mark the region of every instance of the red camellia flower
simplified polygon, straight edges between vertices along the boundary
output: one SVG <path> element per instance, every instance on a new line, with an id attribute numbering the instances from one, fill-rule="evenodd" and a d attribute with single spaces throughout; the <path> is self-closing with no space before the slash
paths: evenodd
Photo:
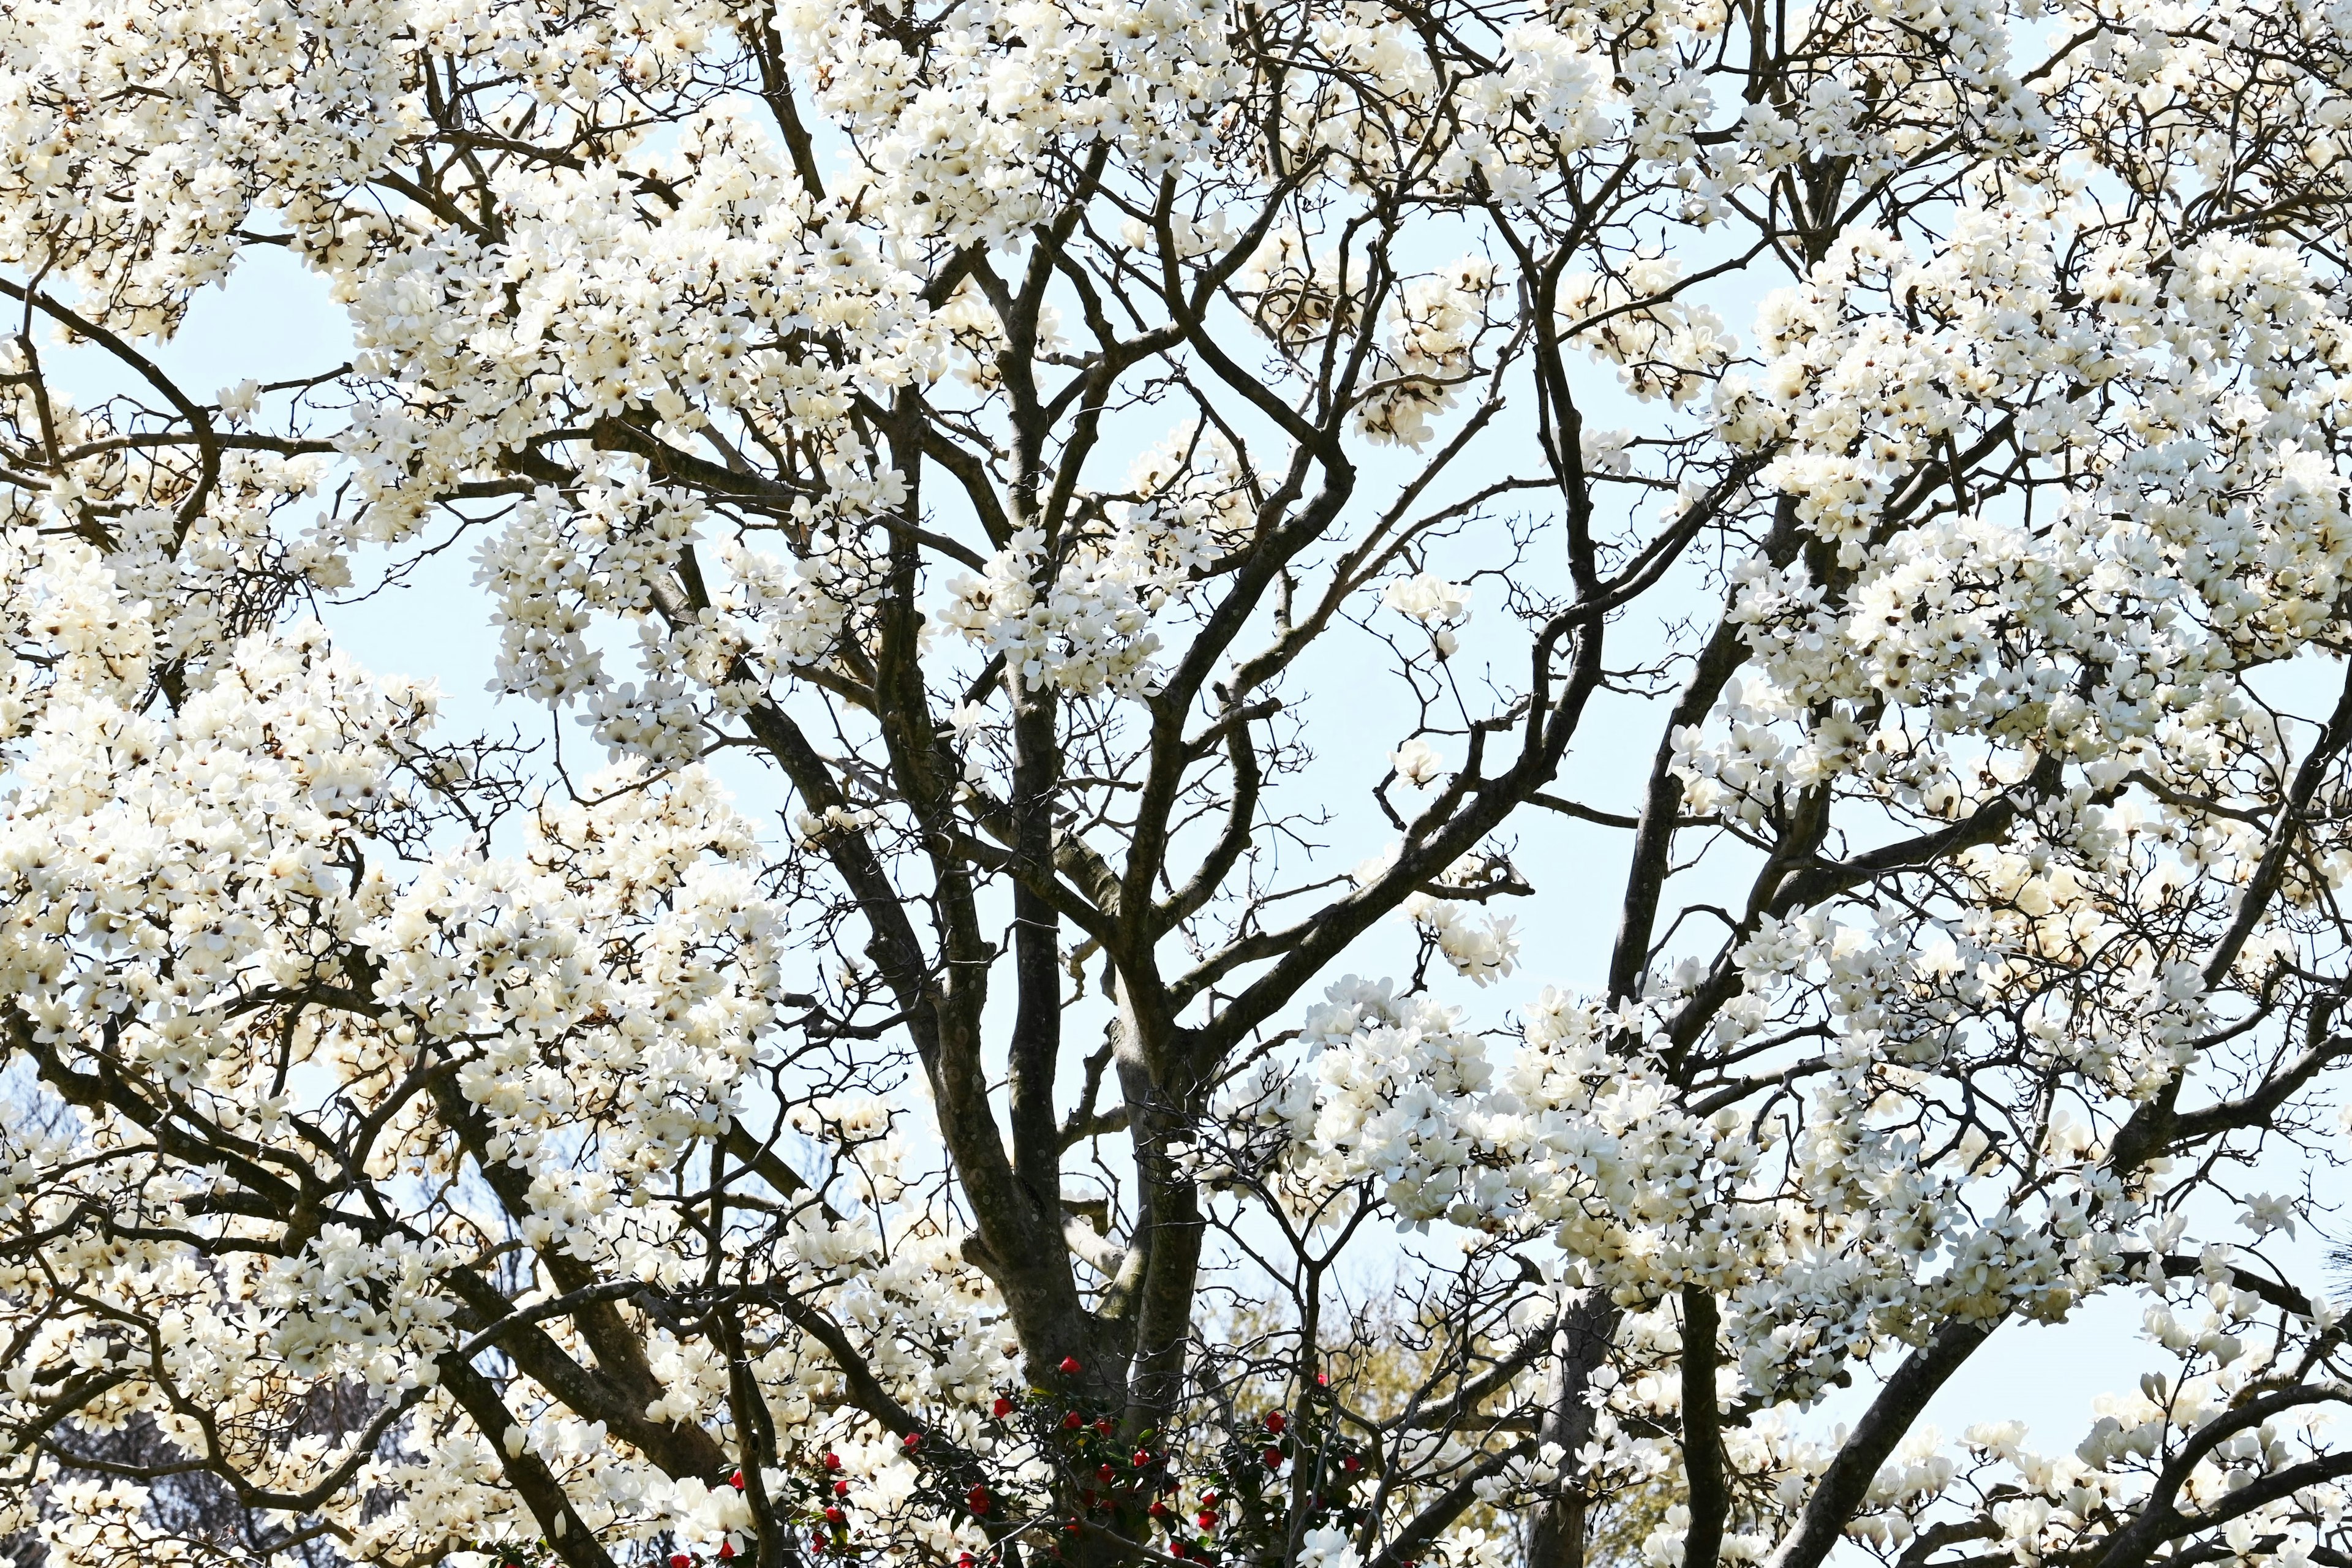
<path id="1" fill-rule="evenodd" d="M 1202 1491 L 1201 1500 L 1202 1505 L 1205 1508 L 1215 1506 L 1220 1500 L 1220 1495 L 1214 1489 Z"/>
<path id="2" fill-rule="evenodd" d="M 673 1553 L 668 1560 L 670 1568 L 690 1568 L 692 1559 L 688 1553 Z"/>
<path id="3" fill-rule="evenodd" d="M 1109 1436 L 1114 1429 L 1114 1423 L 1109 1417 L 1106 1416 L 1097 1419 L 1095 1424 L 1095 1428 L 1099 1435 L 1106 1436 Z"/>
<path id="4" fill-rule="evenodd" d="M 1171 1516 L 1171 1511 L 1164 1501 L 1155 1500 L 1149 1507 L 1148 1512 L 1153 1519 L 1165 1520 Z"/>
<path id="5" fill-rule="evenodd" d="M 985 1513 L 990 1506 L 989 1494 L 984 1486 L 976 1484 L 966 1493 L 966 1500 L 973 1511 L 979 1513 Z"/>
<path id="6" fill-rule="evenodd" d="M 739 1490 L 743 1489 L 745 1485 L 744 1478 L 742 1472 L 739 1469 L 730 1477 L 730 1485 Z"/>
<path id="7" fill-rule="evenodd" d="M 1065 1375 L 1073 1375 L 1082 1372 L 1082 1364 L 1075 1356 L 1066 1356 L 1058 1364 L 1058 1371 Z"/>
<path id="8" fill-rule="evenodd" d="M 967 1552 L 960 1553 L 957 1563 L 957 1568 L 977 1568 L 977 1560 L 972 1553 Z"/>
<path id="9" fill-rule="evenodd" d="M 1215 1513 L 1204 1510 L 1196 1517 L 1196 1523 L 1202 1531 L 1213 1531 L 1216 1527 L 1219 1518 Z"/>
<path id="10" fill-rule="evenodd" d="M 1101 1484 L 1108 1486 L 1115 1479 L 1116 1472 L 1111 1464 L 1106 1463 L 1097 1467 L 1097 1479 Z"/>
<path id="11" fill-rule="evenodd" d="M 848 1484 L 845 1479 L 835 1482 L 833 1489 L 836 1496 L 845 1497 L 849 1489 Z"/>
<path id="12" fill-rule="evenodd" d="M 1269 1431 L 1278 1435 L 1285 1431 L 1286 1426 L 1286 1417 L 1280 1410 L 1269 1412 L 1265 1418 L 1265 1425 Z"/>
<path id="13" fill-rule="evenodd" d="M 1065 1430 L 1076 1430 L 1084 1425 L 1084 1419 L 1080 1414 L 1074 1410 L 1066 1413 L 1061 1424 Z"/>
<path id="14" fill-rule="evenodd" d="M 1171 1541 L 1169 1549 L 1171 1555 L 1181 1560 L 1187 1556 L 1185 1543 L 1180 1540 Z"/>
<path id="15" fill-rule="evenodd" d="M 917 1448 L 921 1441 L 921 1434 L 918 1432 L 910 1432 L 902 1439 L 903 1447 L 909 1450 Z"/>
<path id="16" fill-rule="evenodd" d="M 1343 1456 L 1341 1462 L 1341 1468 L 1348 1473 L 1354 1473 L 1361 1468 L 1361 1461 L 1356 1457 L 1352 1455 Z"/>
<path id="17" fill-rule="evenodd" d="M 836 1472 L 842 1469 L 843 1462 L 836 1453 L 827 1451 L 823 1458 L 824 1468 L 829 1472 Z"/>
<path id="18" fill-rule="evenodd" d="M 1278 1448 L 1268 1447 L 1264 1453 L 1264 1459 L 1269 1470 L 1278 1470 L 1283 1463 L 1283 1456 Z"/>
<path id="19" fill-rule="evenodd" d="M 1148 1451 L 1139 1450 L 1133 1456 L 1132 1464 L 1139 1469 L 1151 1464 L 1151 1456 Z"/>
<path id="20" fill-rule="evenodd" d="M 735 1556 L 735 1551 L 730 1541 L 722 1541 L 718 1552 L 719 1559 L 729 1560 Z"/>
<path id="21" fill-rule="evenodd" d="M 845 1516 L 843 1510 L 837 1507 L 829 1506 L 824 1510 L 824 1518 L 829 1524 L 839 1526 L 845 1521 Z"/>
<path id="22" fill-rule="evenodd" d="M 1009 1397 L 999 1395 L 993 1402 L 992 1408 L 993 1416 L 1001 1420 L 1008 1415 L 1013 1408 L 1013 1403 Z"/>

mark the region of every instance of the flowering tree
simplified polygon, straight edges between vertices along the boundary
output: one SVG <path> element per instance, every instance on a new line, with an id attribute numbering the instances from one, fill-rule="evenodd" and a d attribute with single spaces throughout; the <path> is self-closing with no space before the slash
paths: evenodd
<path id="1" fill-rule="evenodd" d="M 2339 889 L 2352 867 L 2352 301 L 2346 299 L 2352 15 L 2309 0 L 55 0 L 0 7 L 0 726 L 8 806 L 0 825 L 0 1528 L 48 1563 L 1087 1564 L 1812 1567 L 1861 1551 L 1901 1568 L 2352 1563 L 2331 1412 L 2352 1398 L 2344 1330 L 2291 1239 L 2318 1215 L 2352 966 Z M 506 694 L 567 720 L 570 752 L 437 724 L 435 688 L 362 670 L 319 624 L 342 597 L 456 548 L 476 561 Z M 2048 1454 L 2011 1424 L 1940 1439 L 1922 1414 L 1954 1380 L 2001 1375 L 2005 1326 L 2144 1296 L 2148 1373 Z M 216 393 L 173 379 L 162 343 L 252 247 L 288 251 L 348 308 L 356 352 Z M 1613 943 L 1519 942 L 1599 897 Z"/>

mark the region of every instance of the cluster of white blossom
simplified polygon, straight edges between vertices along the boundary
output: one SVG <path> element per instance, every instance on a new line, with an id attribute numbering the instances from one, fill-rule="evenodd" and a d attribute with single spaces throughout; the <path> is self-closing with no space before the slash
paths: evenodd
<path id="1" fill-rule="evenodd" d="M 1374 442 L 1392 442 L 1419 451 L 1433 433 L 1428 420 L 1455 405 L 1457 386 L 1476 373 L 1475 354 L 1478 338 L 1491 326 L 1487 298 L 1495 287 L 1493 269 L 1485 261 L 1467 258 L 1440 274 L 1416 279 L 1399 291 L 1392 305 L 1383 367 L 1388 378 L 1359 405 L 1357 426 Z"/>
<path id="2" fill-rule="evenodd" d="M 1627 260 L 1623 277 L 1580 275 L 1563 281 L 1559 303 L 1566 330 L 1589 353 L 1619 366 L 1624 388 L 1643 401 L 1661 397 L 1678 408 L 1712 385 L 1738 350 L 1737 342 L 1712 309 L 1677 300 L 1680 266 L 1668 257 L 1638 253 Z"/>
<path id="3" fill-rule="evenodd" d="M 1138 462 L 1142 500 L 1129 505 L 1119 524 L 1066 543 L 1053 560 L 1042 530 L 1020 529 L 990 560 L 984 573 L 954 581 L 940 623 L 1011 663 L 1029 683 L 1053 686 L 1075 695 L 1148 695 L 1154 686 L 1153 658 L 1160 646 L 1153 618 L 1249 526 L 1248 500 L 1232 481 L 1191 482 L 1194 468 L 1166 472 L 1166 457 L 1156 453 Z"/>
<path id="4" fill-rule="evenodd" d="M 656 1197 L 681 1153 L 733 1123 L 781 1004 L 779 913 L 750 877 L 756 840 L 704 773 L 593 780 L 593 804 L 549 803 L 509 857 L 461 844 L 403 873 L 374 847 L 430 803 L 400 764 L 425 755 L 431 693 L 373 686 L 311 630 L 240 643 L 169 719 L 127 710 L 95 679 L 53 700 L 28 744 L 0 846 L 7 912 L 0 970 L 16 998 L 12 1044 L 67 1090 L 127 1069 L 170 1087 L 195 1123 L 286 1162 L 299 1191 L 300 1138 L 358 1124 L 389 1210 L 320 1224 L 292 1249 L 230 1249 L 223 1268 L 199 1268 L 178 1237 L 260 1240 L 302 1215 L 218 1218 L 239 1173 L 179 1161 L 97 1094 L 72 1114 L 72 1136 L 9 1138 L 6 1223 L 48 1228 L 99 1203 L 142 1239 L 63 1241 L 0 1268 L 0 1292 L 28 1318 L 5 1411 L 14 1428 L 40 1408 L 52 1364 L 123 1373 L 89 1394 L 77 1429 L 94 1435 L 142 1417 L 183 1457 L 230 1458 L 254 1485 L 298 1493 L 339 1464 L 355 1465 L 353 1489 L 320 1510 L 356 1553 L 410 1552 L 457 1528 L 500 1533 L 520 1506 L 487 1453 L 453 1426 L 449 1349 L 484 1326 L 452 1284 L 481 1268 L 485 1215 L 442 1203 L 457 1155 L 433 1123 L 455 1121 L 481 1168 L 515 1185 L 520 1243 L 609 1277 L 674 1288 L 699 1277 L 691 1242 Z M 788 1247 L 812 1296 L 887 1341 L 913 1301 L 987 1300 L 946 1236 L 909 1216 L 886 1237 L 873 1218 L 897 1201 L 898 1150 L 867 1101 L 815 1108 L 856 1148 L 866 1217 L 803 1214 Z M 482 1435 L 564 1472 L 593 1530 L 717 1541 L 741 1523 L 710 1488 L 610 1450 L 600 1424 L 543 1394 L 513 1407 L 513 1428 Z M 929 1399 L 971 1401 L 1003 1382 L 1003 1353 L 985 1312 L 924 1310 L 930 1342 L 873 1360 Z M 283 1444 L 267 1437 L 272 1411 L 353 1380 L 416 1412 L 416 1440 L 381 1453 L 327 1434 Z M 39 1515 L 49 1547 L 80 1562 L 158 1548 L 132 1494 Z M 647 1349 L 666 1421 L 693 1424 L 727 1408 L 727 1369 L 701 1346 L 656 1332 Z M 154 1345 L 90 1338 L 91 1314 L 157 1314 Z M 341 1022 L 285 1008 L 304 994 L 346 997 Z M 790 1387 L 800 1363 L 782 1345 L 762 1359 L 761 1376 Z M 877 1489 L 905 1463 L 877 1449 L 859 1470 Z M 821 1436 L 830 1417 L 802 1395 L 799 1419 Z M 440 1104 L 417 1089 L 443 1074 L 455 1099 Z M 389 1515 L 365 1500 L 382 1488 L 404 1500 Z"/>

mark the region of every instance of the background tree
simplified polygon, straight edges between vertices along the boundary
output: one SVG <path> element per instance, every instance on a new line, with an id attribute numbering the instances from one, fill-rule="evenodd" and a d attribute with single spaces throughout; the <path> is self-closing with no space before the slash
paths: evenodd
<path id="1" fill-rule="evenodd" d="M 14 1111 L 0 1132 L 0 1527 L 60 1564 L 337 1557 L 376 1563 L 1087 1563 L 1569 1568 L 1597 1550 L 1686 1568 L 1871 1552 L 1902 1568 L 2348 1561 L 2333 1411 L 2352 1397 L 2338 1317 L 2279 1244 L 2324 1213 L 2333 1068 L 2345 1059 L 2347 676 L 2346 16 L 2300 0 L 55 0 L 0 8 L 0 288 L 16 317 L 1 377 L 0 1010 Z M 508 694 L 585 727 L 606 765 L 437 722 L 433 688 L 360 669 L 314 618 L 456 548 L 475 561 Z M 2001 1367 L 2004 1325 L 2145 1292 L 2150 1368 L 2071 1452 L 2030 1453 L 2013 1425 L 1945 1444 L 1920 1419 L 1939 1388 Z M 348 306 L 355 353 L 209 395 L 168 375 L 159 344 L 252 247 L 282 247 Z M 1614 942 L 1539 953 L 1566 988 L 1501 1004 L 1523 940 L 1601 900 Z"/>

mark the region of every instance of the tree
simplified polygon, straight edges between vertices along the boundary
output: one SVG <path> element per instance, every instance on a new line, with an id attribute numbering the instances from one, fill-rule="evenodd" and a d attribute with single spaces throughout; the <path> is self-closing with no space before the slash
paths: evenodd
<path id="1" fill-rule="evenodd" d="M 874 1564 L 1572 1568 L 1591 1557 L 1809 1568 L 1857 1550 L 1903 1568 L 2352 1562 L 2331 1414 L 2352 1398 L 2338 1312 L 2289 1241 L 2321 1223 L 2352 961 L 2339 889 L 2352 863 L 2347 16 L 2304 0 L 55 0 L 0 8 L 0 287 L 14 318 L 1 386 L 1 1015 L 11 1113 L 0 1133 L 0 1507 L 27 1561 Z M 2005 1326 L 2144 1294 L 2149 1372 L 2070 1451 L 2032 1452 L 2014 1424 L 1937 1439 L 1922 1413 L 1954 1380 L 2001 1374 Z M 435 687 L 364 670 L 330 637 L 340 604 L 469 551 L 501 645 L 495 682 L 549 739 L 440 721 Z M 356 351 L 210 395 L 166 369 L 191 300 L 269 247 L 328 281 Z M 1600 900 L 1614 939 L 1588 952 L 1560 935 Z"/>

